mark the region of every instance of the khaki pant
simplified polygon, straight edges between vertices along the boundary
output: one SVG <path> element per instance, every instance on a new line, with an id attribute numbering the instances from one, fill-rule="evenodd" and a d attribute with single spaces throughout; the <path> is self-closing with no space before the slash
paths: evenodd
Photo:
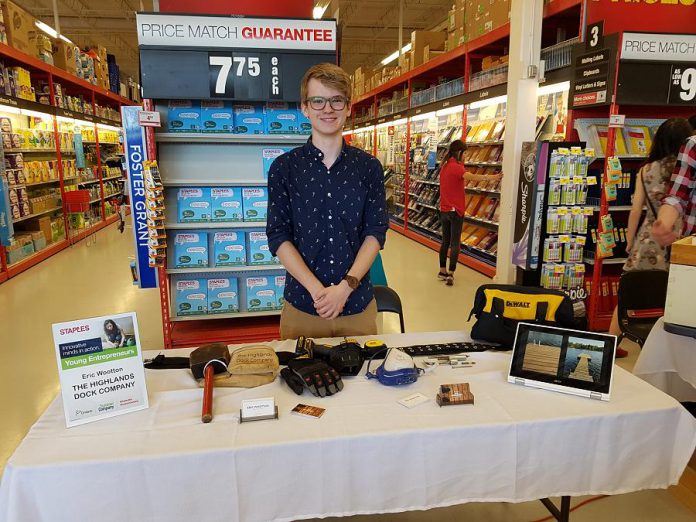
<path id="1" fill-rule="evenodd" d="M 312 338 L 321 338 L 350 336 L 377 335 L 377 308 L 374 298 L 363 312 L 354 315 L 340 316 L 332 320 L 328 320 L 314 315 L 308 314 L 296 308 L 286 301 L 281 314 L 280 329 L 281 339 L 295 339 L 301 336 Z"/>

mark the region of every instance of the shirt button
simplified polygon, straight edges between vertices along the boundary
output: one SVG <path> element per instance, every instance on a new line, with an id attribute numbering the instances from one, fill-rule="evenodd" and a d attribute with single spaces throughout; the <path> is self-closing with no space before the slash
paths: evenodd
<path id="1" fill-rule="evenodd" d="M 326 194 L 328 195 L 326 196 L 331 197 L 332 196 L 330 192 Z"/>
<path id="2" fill-rule="evenodd" d="M 334 264 L 334 261 L 332 260 L 330 260 L 330 264 Z"/>
<path id="3" fill-rule="evenodd" d="M 332 215 L 329 215 L 328 218 L 330 221 L 332 219 Z"/>
<path id="4" fill-rule="evenodd" d="M 333 238 L 329 238 L 329 241 L 332 242 L 333 242 Z"/>

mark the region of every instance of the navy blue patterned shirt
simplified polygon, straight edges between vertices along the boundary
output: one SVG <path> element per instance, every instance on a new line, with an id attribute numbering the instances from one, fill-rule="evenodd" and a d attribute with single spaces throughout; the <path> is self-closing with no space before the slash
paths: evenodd
<path id="1" fill-rule="evenodd" d="M 268 181 L 268 205 L 267 234 L 270 251 L 274 256 L 283 242 L 290 241 L 296 247 L 308 267 L 325 287 L 339 284 L 351 268 L 366 236 L 373 236 L 383 248 L 388 227 L 383 170 L 379 160 L 361 150 L 344 144 L 342 150 L 334 164 L 328 169 L 323 163 L 323 154 L 312 142 L 310 138 L 306 144 L 278 157 L 270 167 Z M 305 313 L 317 315 L 312 298 L 308 291 L 288 273 L 284 295 L 285 300 Z M 359 287 L 350 294 L 341 315 L 351 315 L 363 312 L 375 295 L 367 273 L 361 281 Z"/>

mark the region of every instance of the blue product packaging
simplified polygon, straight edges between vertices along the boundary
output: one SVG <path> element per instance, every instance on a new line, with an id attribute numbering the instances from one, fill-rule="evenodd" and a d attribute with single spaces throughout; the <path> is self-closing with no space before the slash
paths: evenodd
<path id="1" fill-rule="evenodd" d="M 233 108 L 235 128 L 235 133 L 240 134 L 264 134 L 265 128 L 265 122 L 263 106 L 259 105 L 241 104 L 234 104 Z"/>
<path id="2" fill-rule="evenodd" d="M 180 232 L 174 234 L 174 262 L 175 268 L 206 268 L 209 264 L 208 233 L 192 232 Z"/>
<path id="3" fill-rule="evenodd" d="M 257 221 L 261 222 L 266 221 L 267 217 L 268 196 L 266 187 L 249 187 L 242 189 L 243 209 L 245 222 L 252 222 Z"/>
<path id="4" fill-rule="evenodd" d="M 216 100 L 201 100 L 201 131 L 207 133 L 234 133 L 234 120 L 232 108 L 232 103 L 228 101 Z"/>
<path id="5" fill-rule="evenodd" d="M 298 118 L 296 104 L 285 102 L 267 102 L 265 106 L 265 122 L 267 134 L 294 134 L 299 133 L 298 122 Z"/>
<path id="6" fill-rule="evenodd" d="M 264 311 L 275 310 L 276 306 L 275 289 L 273 278 L 269 276 L 261 276 L 259 277 L 250 277 L 246 278 L 246 297 L 247 311 L 251 312 L 256 311 Z"/>
<path id="7" fill-rule="evenodd" d="M 207 305 L 209 314 L 234 313 L 239 311 L 239 303 L 238 282 L 236 278 L 209 278 L 207 285 L 207 294 L 208 298 Z"/>
<path id="8" fill-rule="evenodd" d="M 284 305 L 284 292 L 286 280 L 286 275 L 280 276 L 274 276 L 274 282 L 276 298 L 276 309 L 282 310 Z"/>
<path id="9" fill-rule="evenodd" d="M 178 222 L 184 223 L 207 222 L 211 220 L 211 195 L 210 188 L 183 188 L 178 190 L 177 195 Z"/>
<path id="10" fill-rule="evenodd" d="M 246 265 L 246 240 L 244 232 L 237 232 L 227 231 L 225 232 L 215 232 L 213 238 L 213 252 L 214 260 L 213 262 L 215 267 L 235 266 L 242 266 Z"/>
<path id="11" fill-rule="evenodd" d="M 268 179 L 268 174 L 271 166 L 274 160 L 278 157 L 293 149 L 290 147 L 279 147 L 277 148 L 266 148 L 262 149 L 263 167 L 264 179 Z"/>
<path id="12" fill-rule="evenodd" d="M 247 257 L 248 265 L 260 265 L 277 264 L 277 258 L 272 256 L 269 249 L 267 237 L 265 232 L 248 232 L 247 235 L 248 244 L 247 253 Z"/>
<path id="13" fill-rule="evenodd" d="M 176 310 L 175 312 L 177 316 L 194 315 L 203 315 L 207 313 L 207 279 L 181 279 L 176 281 L 175 288 L 175 304 Z"/>
<path id="14" fill-rule="evenodd" d="M 302 111 L 301 105 L 299 103 L 297 108 L 298 116 L 298 122 L 299 134 L 310 135 L 312 130 L 311 121 L 306 117 Z"/>
<path id="15" fill-rule="evenodd" d="M 235 187 L 235 188 L 210 188 L 211 200 L 211 217 L 213 222 L 239 222 L 243 221 L 242 206 L 242 188 Z"/>
<path id="16" fill-rule="evenodd" d="M 169 132 L 197 132 L 201 130 L 201 110 L 199 101 L 183 100 L 170 100 L 168 104 L 167 123 Z"/>

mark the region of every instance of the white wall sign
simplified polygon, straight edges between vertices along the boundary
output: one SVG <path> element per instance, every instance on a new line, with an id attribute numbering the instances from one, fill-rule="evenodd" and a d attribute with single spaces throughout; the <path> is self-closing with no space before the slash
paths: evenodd
<path id="1" fill-rule="evenodd" d="M 156 46 L 202 48 L 242 48 L 265 49 L 318 50 L 331 51 L 336 50 L 336 22 L 332 20 L 309 20 L 242 18 L 219 16 L 198 16 L 168 15 L 149 13 L 138 13 L 136 19 L 139 46 Z"/>
<path id="2" fill-rule="evenodd" d="M 622 60 L 660 61 L 667 62 L 696 62 L 696 34 L 661 34 L 624 32 L 623 37 L 620 56 Z"/>

